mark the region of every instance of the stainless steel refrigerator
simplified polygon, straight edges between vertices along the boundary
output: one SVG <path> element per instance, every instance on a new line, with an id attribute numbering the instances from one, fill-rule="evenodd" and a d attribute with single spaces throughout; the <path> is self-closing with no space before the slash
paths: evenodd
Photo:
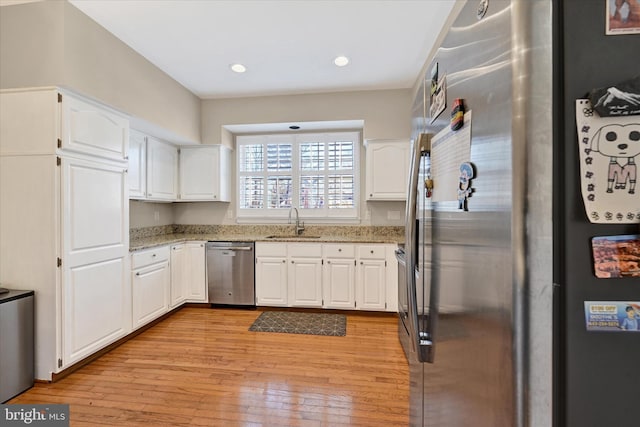
<path id="1" fill-rule="evenodd" d="M 536 425 L 529 411 L 533 404 L 530 391 L 550 385 L 550 380 L 539 386 L 529 374 L 536 350 L 531 350 L 531 324 L 538 301 L 525 295 L 538 287 L 549 293 L 552 286 L 551 268 L 551 87 L 551 3 L 547 1 L 470 1 L 458 4 L 439 44 L 429 59 L 422 84 L 417 88 L 413 111 L 413 146 L 406 218 L 405 250 L 398 253 L 399 265 L 399 336 L 409 363 L 411 379 L 410 425 L 441 427 L 465 426 L 490 427 Z M 472 193 L 466 202 L 434 196 L 446 190 L 432 173 L 447 154 L 434 151 L 434 135 L 451 125 L 451 107 L 455 98 L 463 99 L 466 109 L 472 111 L 470 159 L 476 175 L 471 182 Z M 438 79 L 446 75 L 447 108 L 435 119 L 430 111 L 431 80 L 437 63 Z M 546 365 L 534 368 L 551 375 L 550 318 L 541 347 L 548 352 Z M 425 181 L 433 177 L 433 193 L 428 197 Z"/>

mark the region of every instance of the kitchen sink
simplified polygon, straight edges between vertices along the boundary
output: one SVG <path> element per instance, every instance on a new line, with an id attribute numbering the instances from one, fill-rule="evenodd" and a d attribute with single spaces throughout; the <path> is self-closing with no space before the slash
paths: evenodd
<path id="1" fill-rule="evenodd" d="M 287 239 L 291 240 L 304 239 L 318 239 L 322 236 L 310 235 L 271 235 L 266 237 L 266 239 Z"/>

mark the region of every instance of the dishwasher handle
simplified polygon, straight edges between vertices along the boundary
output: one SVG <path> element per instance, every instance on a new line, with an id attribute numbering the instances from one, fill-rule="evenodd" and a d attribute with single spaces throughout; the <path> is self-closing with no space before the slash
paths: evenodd
<path id="1" fill-rule="evenodd" d="M 207 250 L 227 250 L 246 251 L 251 251 L 254 249 L 250 246 L 209 246 L 208 245 Z"/>

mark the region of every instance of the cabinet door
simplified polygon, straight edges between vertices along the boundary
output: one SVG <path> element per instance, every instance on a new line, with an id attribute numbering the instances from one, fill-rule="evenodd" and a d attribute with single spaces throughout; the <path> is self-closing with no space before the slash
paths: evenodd
<path id="1" fill-rule="evenodd" d="M 64 366 L 74 362 L 125 335 L 130 329 L 130 309 L 131 305 L 128 267 L 129 247 L 127 180 L 124 167 L 87 160 L 63 158 L 61 163 L 62 173 L 62 233 L 63 254 L 62 258 L 63 272 L 63 329 Z"/>
<path id="2" fill-rule="evenodd" d="M 288 272 L 286 258 L 280 258 L 264 257 L 262 258 L 257 258 L 255 276 L 256 293 L 257 305 L 268 306 L 287 306 L 288 301 L 287 296 L 287 276 Z"/>
<path id="3" fill-rule="evenodd" d="M 407 143 L 402 141 L 392 142 L 381 142 L 367 141 L 366 154 L 366 200 L 405 200 L 406 196 L 409 168 L 409 147 Z"/>
<path id="4" fill-rule="evenodd" d="M 171 275 L 170 294 L 169 307 L 171 308 L 175 307 L 184 302 L 186 287 L 189 280 L 189 273 L 188 256 L 185 244 L 171 245 L 171 253 L 170 257 L 171 261 L 170 266 Z"/>
<path id="5" fill-rule="evenodd" d="M 134 199 L 144 199 L 146 196 L 146 136 L 138 131 L 132 130 L 130 131 L 129 152 L 129 168 L 128 172 L 129 192 L 129 198 Z"/>
<path id="6" fill-rule="evenodd" d="M 131 305 L 127 258 L 123 256 L 92 263 L 65 268 L 63 283 L 63 355 L 61 368 L 65 368 L 131 332 Z"/>
<path id="7" fill-rule="evenodd" d="M 384 310 L 386 307 L 385 295 L 386 285 L 386 271 L 385 266 L 386 264 L 384 260 L 360 260 L 358 264 L 357 279 L 357 291 L 356 300 L 358 309 L 371 310 Z"/>
<path id="8" fill-rule="evenodd" d="M 62 94 L 63 111 L 62 130 L 62 140 L 61 149 L 73 151 L 119 161 L 126 161 L 128 157 L 129 129 L 129 121 L 120 115 L 100 105 L 78 99 L 67 94 Z"/>
<path id="9" fill-rule="evenodd" d="M 218 167 L 220 159 L 219 147 L 214 146 L 210 147 L 195 147 L 191 148 L 183 147 L 180 150 L 180 165 L 179 169 L 180 177 L 180 200 L 204 200 L 217 201 L 219 197 L 219 188 Z"/>
<path id="10" fill-rule="evenodd" d="M 147 198 L 151 200 L 156 200 L 173 201 L 177 200 L 178 189 L 177 182 L 178 154 L 177 148 L 173 145 L 162 142 L 149 137 L 147 140 Z"/>
<path id="11" fill-rule="evenodd" d="M 168 308 L 168 291 L 171 278 L 168 261 L 164 261 L 132 272 L 132 299 L 133 329 L 136 329 L 153 320 L 167 312 Z"/>
<path id="12" fill-rule="evenodd" d="M 306 258 L 295 258 L 291 257 L 289 265 L 289 306 L 316 307 L 322 307 L 322 259 Z"/>
<path id="13" fill-rule="evenodd" d="M 188 280 L 186 284 L 186 299 L 190 302 L 207 302 L 208 299 L 207 290 L 205 258 L 205 246 L 203 242 L 186 243 L 188 272 Z"/>
<path id="14" fill-rule="evenodd" d="M 100 261 L 128 256 L 129 246 L 129 215 L 128 184 L 124 166 L 120 166 L 92 161 L 68 158 L 63 158 L 61 163 L 63 188 L 62 193 L 63 240 L 64 252 L 63 261 L 65 266 L 72 267 Z"/>
<path id="15" fill-rule="evenodd" d="M 328 259 L 324 261 L 323 276 L 324 307 L 328 308 L 354 309 L 355 305 L 355 259 Z"/>

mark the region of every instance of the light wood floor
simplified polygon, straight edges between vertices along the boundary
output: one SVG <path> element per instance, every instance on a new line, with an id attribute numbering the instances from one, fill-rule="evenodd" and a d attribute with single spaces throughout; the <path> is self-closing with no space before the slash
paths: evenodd
<path id="1" fill-rule="evenodd" d="M 261 311 L 184 308 L 167 319 L 67 377 L 53 384 L 39 384 L 8 403 L 70 403 L 71 426 L 200 426 L 408 426 L 408 367 L 397 337 L 396 317 L 360 314 L 348 315 L 346 337 L 334 337 L 255 332 L 249 332 L 248 328 Z"/>

